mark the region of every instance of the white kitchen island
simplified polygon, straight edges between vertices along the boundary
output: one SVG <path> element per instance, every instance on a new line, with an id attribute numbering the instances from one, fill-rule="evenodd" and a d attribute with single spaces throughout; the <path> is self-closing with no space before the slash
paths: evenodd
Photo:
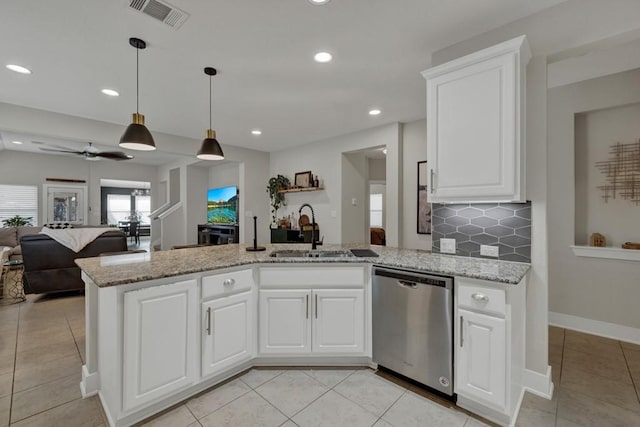
<path id="1" fill-rule="evenodd" d="M 469 409 L 508 425 L 519 403 L 516 395 L 522 388 L 519 380 L 524 360 L 523 340 L 512 340 L 514 330 L 523 337 L 524 295 L 524 279 L 529 266 L 525 264 L 439 255 L 424 251 L 371 247 L 381 256 L 377 258 L 271 258 L 270 251 L 289 248 L 293 245 L 271 245 L 262 253 L 245 252 L 245 245 L 226 245 L 222 247 L 207 247 L 76 260 L 86 284 L 86 357 L 81 386 L 84 397 L 98 393 L 111 426 L 131 425 L 253 366 L 278 365 L 316 366 L 321 365 L 375 366 L 371 359 L 371 265 L 415 269 L 475 280 L 466 284 L 465 293 L 475 286 L 490 291 L 491 304 L 485 304 L 476 296 L 461 306 L 483 321 L 488 313 L 499 323 L 474 323 L 468 338 L 470 346 L 456 350 L 456 367 L 459 357 L 471 351 L 475 363 L 463 365 L 465 383 L 457 383 L 456 391 Z M 496 346 L 502 349 L 501 367 L 489 356 L 487 345 Z M 495 378 L 488 382 L 482 370 L 488 369 Z"/>

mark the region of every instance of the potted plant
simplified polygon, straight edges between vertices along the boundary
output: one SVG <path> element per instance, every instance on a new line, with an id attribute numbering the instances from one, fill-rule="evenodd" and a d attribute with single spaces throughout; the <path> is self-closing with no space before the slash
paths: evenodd
<path id="1" fill-rule="evenodd" d="M 285 194 L 278 191 L 291 187 L 290 186 L 290 180 L 285 176 L 278 174 L 278 175 L 269 179 L 267 189 L 270 199 L 272 219 L 272 228 L 277 228 L 277 212 L 280 206 L 286 206 Z"/>
<path id="2" fill-rule="evenodd" d="M 2 221 L 5 228 L 10 227 L 31 226 L 32 224 L 33 217 L 22 217 L 19 215 L 14 216 L 14 217 L 6 219 Z"/>

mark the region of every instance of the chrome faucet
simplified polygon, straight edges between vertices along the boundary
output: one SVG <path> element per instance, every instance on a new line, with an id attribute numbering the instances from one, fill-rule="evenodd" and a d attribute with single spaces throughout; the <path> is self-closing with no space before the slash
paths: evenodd
<path id="1" fill-rule="evenodd" d="M 315 216 L 314 211 L 311 205 L 307 203 L 305 203 L 300 207 L 299 212 L 299 218 L 304 207 L 308 207 L 311 211 L 312 217 L 312 229 L 311 234 L 312 250 L 316 250 L 317 248 L 317 243 L 315 235 L 316 231 L 315 232 L 316 228 Z M 300 227 L 300 229 L 299 238 L 303 238 L 304 236 L 302 227 Z"/>

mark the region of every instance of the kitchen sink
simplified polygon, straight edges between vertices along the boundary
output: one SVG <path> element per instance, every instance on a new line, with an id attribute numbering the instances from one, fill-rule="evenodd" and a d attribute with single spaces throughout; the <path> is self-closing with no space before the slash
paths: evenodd
<path id="1" fill-rule="evenodd" d="M 341 250 L 279 250 L 271 252 L 270 256 L 278 258 L 347 258 L 354 257 L 354 255 L 351 251 Z"/>

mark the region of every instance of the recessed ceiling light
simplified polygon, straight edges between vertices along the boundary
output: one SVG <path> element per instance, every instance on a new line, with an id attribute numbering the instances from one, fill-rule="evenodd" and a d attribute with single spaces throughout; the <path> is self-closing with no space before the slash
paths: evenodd
<path id="1" fill-rule="evenodd" d="M 322 5 L 327 3 L 331 0 L 309 0 L 312 4 L 317 5 Z"/>
<path id="2" fill-rule="evenodd" d="M 13 140 L 15 141 L 10 141 L 14 144 L 21 145 L 24 143 L 21 141 Z"/>
<path id="3" fill-rule="evenodd" d="M 101 92 L 105 95 L 112 97 L 116 97 L 120 94 L 116 91 L 112 89 L 109 89 L 106 88 L 101 90 Z"/>
<path id="4" fill-rule="evenodd" d="M 9 64 L 5 66 L 7 67 L 6 68 L 15 72 L 17 72 L 23 74 L 29 74 L 33 73 L 28 69 L 22 66 L 14 64 Z"/>
<path id="5" fill-rule="evenodd" d="M 254 135 L 261 135 L 262 133 L 262 131 L 257 129 L 253 130 L 250 132 Z"/>
<path id="6" fill-rule="evenodd" d="M 330 53 L 326 52 L 319 52 L 314 55 L 314 60 L 317 62 L 322 63 L 326 63 L 331 61 L 332 60 L 332 56 Z"/>
<path id="7" fill-rule="evenodd" d="M 369 111 L 369 115 L 376 116 L 380 114 L 381 114 L 381 110 L 379 109 L 373 109 Z"/>
<path id="8" fill-rule="evenodd" d="M 387 148 L 383 148 L 382 151 L 382 152 L 385 156 L 387 153 Z"/>

